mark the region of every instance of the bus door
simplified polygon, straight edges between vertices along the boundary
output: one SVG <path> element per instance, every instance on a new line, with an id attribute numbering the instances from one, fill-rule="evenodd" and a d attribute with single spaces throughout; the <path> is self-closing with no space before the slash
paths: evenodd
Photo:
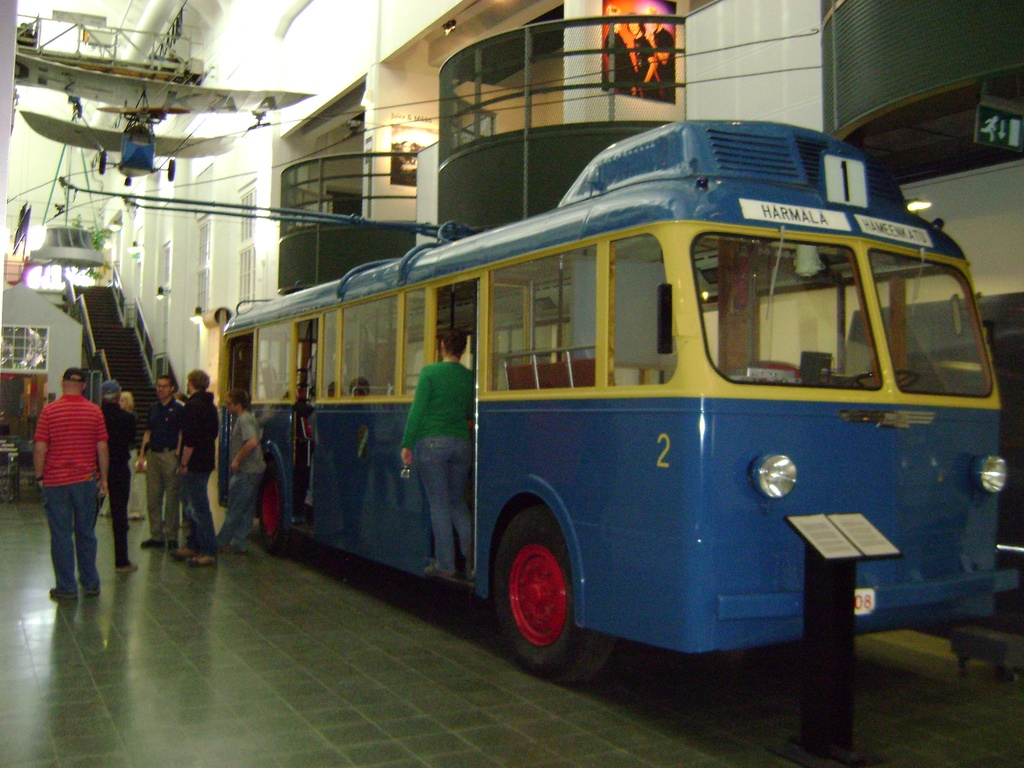
<path id="1" fill-rule="evenodd" d="M 311 484 L 312 456 L 314 447 L 312 422 L 315 396 L 317 353 L 318 318 L 299 321 L 295 329 L 295 401 L 293 405 L 294 416 L 293 485 L 293 523 L 312 525 L 313 506 L 305 502 Z"/>
<path id="2" fill-rule="evenodd" d="M 476 380 L 477 340 L 478 280 L 474 279 L 437 288 L 436 299 L 437 306 L 435 338 L 441 337 L 451 328 L 459 329 L 467 334 L 467 347 L 461 359 L 462 364 L 471 370 Z M 476 528 L 475 479 L 475 460 L 470 471 L 465 494 L 473 521 L 474 541 Z M 457 567 L 468 573 L 473 568 L 465 568 L 463 562 L 456 562 Z M 477 431 L 473 429 L 474 457 Z M 476 553 L 475 540 L 469 551 Z M 457 549 L 457 559 L 460 557 Z M 438 347 L 437 354 L 441 353 Z"/>
<path id="3" fill-rule="evenodd" d="M 254 335 L 250 333 L 235 337 L 228 341 L 227 366 L 227 387 L 221 391 L 226 393 L 232 389 L 239 388 L 251 393 L 253 366 Z M 226 506 L 228 499 L 228 487 L 230 476 L 229 467 L 231 463 L 230 448 L 230 433 L 234 422 L 226 410 L 222 406 L 222 418 L 220 428 L 218 475 L 218 499 L 221 506 Z"/>

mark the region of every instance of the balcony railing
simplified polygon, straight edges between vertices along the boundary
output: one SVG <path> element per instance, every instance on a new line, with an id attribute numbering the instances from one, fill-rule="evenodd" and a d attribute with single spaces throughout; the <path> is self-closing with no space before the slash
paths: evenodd
<path id="1" fill-rule="evenodd" d="M 288 167 L 282 173 L 282 207 L 320 213 L 334 213 L 390 221 L 416 219 L 416 154 L 395 152 L 338 154 L 306 161 Z M 282 222 L 281 236 L 315 225 L 310 223 Z"/>
<path id="2" fill-rule="evenodd" d="M 575 19 L 531 25 L 475 43 L 452 56 L 440 70 L 440 116 L 439 159 L 441 163 L 472 143 L 509 132 L 529 133 L 530 129 L 576 123 L 619 122 L 667 122 L 685 118 L 684 18 L 676 16 L 639 15 Z"/>

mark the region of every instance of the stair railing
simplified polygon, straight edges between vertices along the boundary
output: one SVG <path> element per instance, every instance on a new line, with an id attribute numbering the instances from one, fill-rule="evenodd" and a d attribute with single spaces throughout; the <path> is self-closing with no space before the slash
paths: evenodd
<path id="1" fill-rule="evenodd" d="M 132 306 L 134 310 L 135 321 L 134 325 L 138 341 L 151 380 L 155 385 L 157 374 L 154 350 L 142 309 L 138 300 L 135 300 Z"/>
<path id="2" fill-rule="evenodd" d="M 105 353 L 97 350 L 86 304 L 83 294 L 76 297 L 69 304 L 69 315 L 83 325 L 83 344 L 85 356 L 89 368 L 93 370 L 99 370 L 105 380 L 110 378 L 109 366 L 107 364 Z M 74 297 L 75 293 L 74 289 L 70 282 L 65 278 L 65 296 Z"/>
<path id="3" fill-rule="evenodd" d="M 125 298 L 119 272 L 115 264 L 112 268 L 112 273 L 111 286 L 113 290 L 115 301 L 120 319 L 123 326 L 129 327 L 126 316 Z"/>

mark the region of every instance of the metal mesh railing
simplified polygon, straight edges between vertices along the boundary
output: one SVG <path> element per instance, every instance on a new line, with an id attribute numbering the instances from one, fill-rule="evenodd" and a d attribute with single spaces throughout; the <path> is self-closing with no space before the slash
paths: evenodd
<path id="1" fill-rule="evenodd" d="M 301 162 L 288 167 L 282 173 L 282 207 L 302 211 L 360 216 L 385 220 L 416 220 L 416 154 L 392 152 L 334 155 Z M 282 222 L 282 235 L 312 226 L 312 222 L 308 223 Z"/>
<path id="2" fill-rule="evenodd" d="M 641 15 L 576 19 L 532 25 L 477 42 L 453 55 L 440 70 L 440 162 L 477 141 L 512 132 L 527 132 L 533 128 L 579 123 L 656 121 L 668 122 L 685 118 L 684 18 L 676 16 Z"/>

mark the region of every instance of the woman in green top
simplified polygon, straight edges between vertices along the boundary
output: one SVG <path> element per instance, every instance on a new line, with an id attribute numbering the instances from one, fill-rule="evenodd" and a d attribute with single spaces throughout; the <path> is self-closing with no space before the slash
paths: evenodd
<path id="1" fill-rule="evenodd" d="M 426 567 L 426 574 L 451 577 L 456 575 L 454 551 L 453 526 L 458 536 L 459 545 L 466 562 L 470 563 L 471 518 L 464 496 L 472 458 L 470 423 L 473 416 L 473 374 L 459 362 L 467 343 L 466 333 L 452 328 L 440 340 L 442 361 L 424 367 L 419 375 L 413 403 L 408 416 L 402 443 L 401 459 L 407 467 L 416 462 L 430 509 L 434 541 L 434 561 Z"/>

